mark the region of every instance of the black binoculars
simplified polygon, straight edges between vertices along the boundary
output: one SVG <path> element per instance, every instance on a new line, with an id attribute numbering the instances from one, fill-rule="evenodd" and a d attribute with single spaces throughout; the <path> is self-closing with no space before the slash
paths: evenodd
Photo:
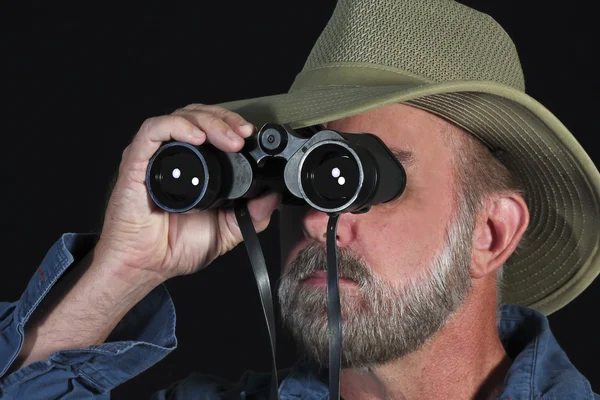
<path id="1" fill-rule="evenodd" d="M 257 133 L 246 139 L 244 147 L 238 152 L 224 152 L 207 143 L 197 146 L 177 141 L 164 142 L 149 161 L 146 174 L 146 185 L 153 202 L 168 212 L 181 213 L 193 208 L 202 209 L 229 207 L 238 199 L 250 199 L 268 191 L 282 192 L 282 204 L 305 204 L 331 215 L 346 212 L 359 213 L 368 211 L 372 205 L 394 200 L 403 193 L 406 183 L 405 169 L 386 145 L 375 135 L 367 133 L 341 133 L 318 125 L 295 129 L 279 124 L 265 124 Z"/>

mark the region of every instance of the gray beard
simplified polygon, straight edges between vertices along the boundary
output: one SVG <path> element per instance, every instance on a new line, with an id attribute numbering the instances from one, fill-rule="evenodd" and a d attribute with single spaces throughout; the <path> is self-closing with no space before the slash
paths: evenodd
<path id="1" fill-rule="evenodd" d="M 435 333 L 439 331 L 464 302 L 471 288 L 471 280 L 469 271 L 472 236 L 472 219 L 464 213 L 463 207 L 457 219 L 448 227 L 444 246 L 431 263 L 417 275 L 398 287 L 391 284 L 372 272 L 372 268 L 350 250 L 345 248 L 337 250 L 339 276 L 356 282 L 360 287 L 349 292 L 340 287 L 340 296 L 342 324 L 342 368 L 369 369 L 393 360 L 400 359 L 411 353 L 418 351 Z M 322 245 L 313 244 L 300 251 L 281 278 L 278 293 L 284 326 L 289 329 L 303 353 L 322 367 L 327 367 L 329 353 L 328 346 L 327 301 L 326 288 L 304 285 L 301 281 L 317 271 L 327 271 L 326 250 Z"/>

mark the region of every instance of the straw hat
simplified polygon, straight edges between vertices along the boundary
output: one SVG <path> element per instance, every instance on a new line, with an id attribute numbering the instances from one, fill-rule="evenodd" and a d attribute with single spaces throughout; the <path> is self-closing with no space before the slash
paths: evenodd
<path id="1" fill-rule="evenodd" d="M 220 104 L 259 126 L 266 122 L 285 123 L 294 128 L 323 123 L 400 102 L 424 109 L 452 121 L 477 137 L 493 150 L 502 152 L 502 162 L 521 177 L 526 190 L 525 198 L 530 209 L 530 225 L 524 236 L 521 249 L 510 257 L 505 268 L 503 299 L 507 303 L 532 307 L 548 315 L 569 303 L 591 283 L 600 271 L 598 244 L 600 239 L 599 216 L 600 175 L 587 154 L 568 130 L 548 109 L 525 93 L 524 78 L 515 45 L 501 26 L 489 16 L 451 0 L 339 0 L 331 18 L 313 48 L 302 70 L 297 76 L 288 93 Z"/>

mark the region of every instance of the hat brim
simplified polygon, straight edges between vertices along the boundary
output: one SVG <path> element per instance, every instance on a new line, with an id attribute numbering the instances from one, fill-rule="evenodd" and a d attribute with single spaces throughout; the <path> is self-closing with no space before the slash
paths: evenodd
<path id="1" fill-rule="evenodd" d="M 288 124 L 292 129 L 328 122 L 399 102 L 421 108 L 450 120 L 476 136 L 491 148 L 502 150 L 502 161 L 520 176 L 525 188 L 525 196 L 530 212 L 530 224 L 519 246 L 506 263 L 502 293 L 503 302 L 535 308 L 548 315 L 565 306 L 590 285 L 600 271 L 599 249 L 600 233 L 598 229 L 600 186 L 600 174 L 584 150 L 564 125 L 544 106 L 528 95 L 511 87 L 493 82 L 477 81 L 456 81 L 451 82 L 417 85 L 358 86 L 324 86 L 301 89 L 282 94 L 219 104 L 237 113 L 258 126 L 268 122 Z"/>

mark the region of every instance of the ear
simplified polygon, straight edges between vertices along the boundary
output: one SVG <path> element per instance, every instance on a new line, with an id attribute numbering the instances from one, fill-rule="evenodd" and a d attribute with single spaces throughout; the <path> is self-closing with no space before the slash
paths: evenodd
<path id="1" fill-rule="evenodd" d="M 511 192 L 500 195 L 490 196 L 485 202 L 485 207 L 480 213 L 474 230 L 471 266 L 471 274 L 474 279 L 482 278 L 495 271 L 503 265 L 516 248 L 529 223 L 529 213 L 527 205 L 521 195 L 515 192 Z"/>

